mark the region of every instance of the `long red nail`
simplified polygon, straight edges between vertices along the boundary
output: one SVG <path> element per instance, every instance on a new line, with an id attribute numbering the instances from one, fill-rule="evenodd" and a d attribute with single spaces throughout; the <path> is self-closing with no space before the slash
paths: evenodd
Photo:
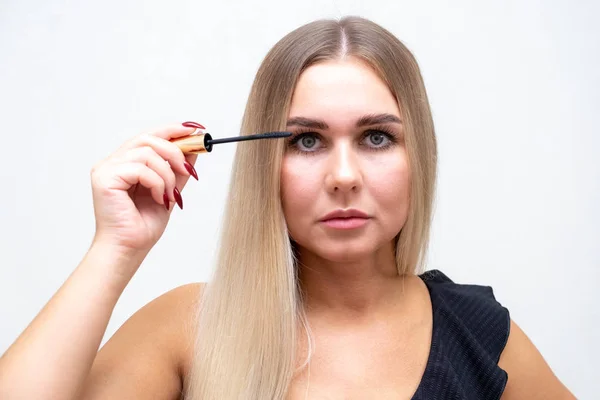
<path id="1" fill-rule="evenodd" d="M 174 196 L 177 203 L 181 210 L 182 208 L 183 210 L 183 203 L 181 195 L 179 190 L 175 187 L 173 191 Z"/>
<path id="2" fill-rule="evenodd" d="M 170 201 L 166 191 L 165 192 L 163 195 L 163 199 L 164 203 L 166 209 L 169 210 L 170 205 Z"/>
<path id="3" fill-rule="evenodd" d="M 187 121 L 182 123 L 182 125 L 186 127 L 198 128 L 202 129 L 206 129 L 204 126 L 198 123 L 191 121 Z"/>
<path id="4" fill-rule="evenodd" d="M 184 161 L 184 166 L 188 172 L 192 176 L 197 180 L 198 180 L 198 176 L 196 171 L 194 167 L 187 161 Z"/>

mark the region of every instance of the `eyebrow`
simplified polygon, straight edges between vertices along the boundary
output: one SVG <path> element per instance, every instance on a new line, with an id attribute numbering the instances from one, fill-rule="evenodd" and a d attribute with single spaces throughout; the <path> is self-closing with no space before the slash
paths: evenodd
<path id="1" fill-rule="evenodd" d="M 380 124 L 389 123 L 396 123 L 401 124 L 402 120 L 398 117 L 392 114 L 386 113 L 380 114 L 371 114 L 365 115 L 358 119 L 356 123 L 356 127 L 360 127 Z M 329 129 L 329 125 L 322 120 L 303 117 L 293 117 L 287 121 L 287 127 L 298 126 L 316 129 L 325 130 Z"/>

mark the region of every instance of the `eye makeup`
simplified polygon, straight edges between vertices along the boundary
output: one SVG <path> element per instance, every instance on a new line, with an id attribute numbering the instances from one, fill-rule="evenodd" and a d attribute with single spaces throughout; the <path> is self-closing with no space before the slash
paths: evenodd
<path id="1" fill-rule="evenodd" d="M 364 131 L 361 137 L 361 146 L 365 147 L 367 151 L 383 151 L 395 145 L 402 140 L 402 136 L 398 133 L 386 126 L 380 126 L 378 127 L 372 127 Z M 300 128 L 296 129 L 291 129 L 292 134 L 293 135 L 286 140 L 287 148 L 291 151 L 307 155 L 319 152 L 322 146 L 316 149 L 303 150 L 299 146 L 304 138 L 309 137 L 315 138 L 316 141 L 322 141 L 324 140 L 322 135 L 309 128 Z M 362 143 L 371 140 L 368 138 L 379 137 L 384 137 L 384 144 L 382 145 L 375 144 L 371 145 Z"/>

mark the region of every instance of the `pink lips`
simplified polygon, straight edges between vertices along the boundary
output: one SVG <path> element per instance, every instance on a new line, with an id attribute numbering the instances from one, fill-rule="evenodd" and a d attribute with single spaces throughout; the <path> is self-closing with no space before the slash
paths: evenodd
<path id="1" fill-rule="evenodd" d="M 364 226 L 370 218 L 367 214 L 359 210 L 353 209 L 346 209 L 348 210 L 339 209 L 324 216 L 320 221 L 325 225 L 331 228 L 338 229 L 355 229 Z"/>

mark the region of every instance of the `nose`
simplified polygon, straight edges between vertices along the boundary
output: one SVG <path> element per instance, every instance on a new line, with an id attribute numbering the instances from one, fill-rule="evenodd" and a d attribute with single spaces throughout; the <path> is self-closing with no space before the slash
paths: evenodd
<path id="1" fill-rule="evenodd" d="M 339 144 L 330 152 L 327 173 L 325 184 L 329 193 L 358 191 L 362 183 L 362 180 L 358 158 L 353 149 L 351 144 Z"/>

